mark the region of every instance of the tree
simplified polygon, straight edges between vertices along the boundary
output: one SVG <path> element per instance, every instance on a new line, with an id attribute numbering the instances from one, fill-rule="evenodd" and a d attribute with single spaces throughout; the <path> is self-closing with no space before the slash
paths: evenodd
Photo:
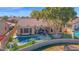
<path id="1" fill-rule="evenodd" d="M 32 18 L 36 18 L 38 21 L 40 17 L 40 12 L 36 10 L 34 10 L 33 12 L 32 10 L 31 16 Z"/>
<path id="2" fill-rule="evenodd" d="M 64 25 L 68 24 L 66 23 L 71 20 L 75 17 L 76 17 L 76 13 L 77 14 L 74 10 L 74 8 L 68 7 L 47 7 L 45 8 L 40 11 L 33 11 L 31 14 L 32 17 L 39 19 L 41 18 L 41 19 L 49 21 L 50 20 L 52 20 L 55 26 L 58 27 L 61 26 L 62 28 L 66 26 Z M 60 26 L 58 26 L 58 25 L 59 25 Z"/>
<path id="3" fill-rule="evenodd" d="M 8 16 L 4 16 L 3 15 L 2 20 L 7 20 L 8 18 Z"/>
<path id="4" fill-rule="evenodd" d="M 61 27 L 66 27 L 64 26 L 68 23 L 67 22 L 71 20 L 75 17 L 76 17 L 76 13 L 77 14 L 74 10 L 74 8 L 68 7 L 45 7 L 47 8 L 43 9 L 47 11 L 43 13 L 47 15 L 46 19 L 47 17 L 47 20 L 54 20 L 52 21 L 56 23 L 54 24 L 60 24 Z M 43 17 L 45 17 L 44 15 Z M 57 27 L 58 27 L 58 26 L 57 25 Z"/>
<path id="5" fill-rule="evenodd" d="M 42 19 L 46 21 L 50 27 L 52 25 L 54 28 L 55 26 L 55 29 L 59 28 L 60 30 L 60 22 L 62 22 L 58 20 L 58 15 L 57 17 L 58 12 L 57 14 L 58 11 L 56 7 L 52 8 L 49 7 L 42 9 L 41 13 L 42 11 Z M 51 24 L 53 23 L 53 25 Z"/>
<path id="6" fill-rule="evenodd" d="M 9 42 L 12 42 L 14 38 L 12 37 L 14 36 L 10 35 L 9 40 Z"/>

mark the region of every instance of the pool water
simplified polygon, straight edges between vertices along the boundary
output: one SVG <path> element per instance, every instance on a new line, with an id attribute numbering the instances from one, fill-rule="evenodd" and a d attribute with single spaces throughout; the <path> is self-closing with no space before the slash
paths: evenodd
<path id="1" fill-rule="evenodd" d="M 75 31 L 77 32 L 74 32 L 74 36 L 78 38 L 79 38 L 79 31 Z"/>
<path id="2" fill-rule="evenodd" d="M 25 43 L 30 41 L 31 40 L 49 40 L 53 39 L 53 36 L 51 35 L 20 35 L 15 38 L 17 39 L 19 43 Z"/>

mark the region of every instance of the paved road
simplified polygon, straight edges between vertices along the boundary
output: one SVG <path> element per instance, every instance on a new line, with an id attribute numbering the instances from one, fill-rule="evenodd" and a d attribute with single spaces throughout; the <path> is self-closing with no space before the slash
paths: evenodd
<path id="1" fill-rule="evenodd" d="M 52 40 L 46 40 L 45 42 L 37 43 L 33 45 L 26 48 L 20 49 L 18 50 L 21 51 L 32 51 L 32 50 L 40 48 L 44 46 L 55 44 L 65 44 L 63 43 L 67 44 L 65 43 L 74 44 L 79 44 L 79 39 L 54 39 Z"/>

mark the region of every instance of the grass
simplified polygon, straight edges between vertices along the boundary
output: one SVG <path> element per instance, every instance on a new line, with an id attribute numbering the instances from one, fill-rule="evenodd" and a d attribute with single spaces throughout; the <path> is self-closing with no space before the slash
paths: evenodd
<path id="1" fill-rule="evenodd" d="M 35 41 L 31 41 L 23 45 L 19 46 L 16 45 L 18 44 L 14 43 L 13 48 L 10 49 L 9 47 L 9 43 L 8 45 L 9 41 L 6 45 L 6 49 L 7 48 L 11 51 L 16 51 L 18 49 L 27 47 L 32 45 L 36 43 Z"/>
<path id="2" fill-rule="evenodd" d="M 5 46 L 5 49 L 10 49 L 8 50 L 12 51 L 19 49 L 17 48 L 17 44 L 13 41 L 14 39 L 12 35 L 11 35 L 8 40 L 8 41 Z M 13 44 L 13 48 L 10 48 L 9 45 L 10 45 L 9 42 L 12 42 Z"/>
<path id="3" fill-rule="evenodd" d="M 5 46 L 5 49 L 9 49 L 11 51 L 16 51 L 18 49 L 23 48 L 29 46 L 30 46 L 36 43 L 36 41 L 35 40 L 31 40 L 27 43 L 21 46 L 17 46 L 17 43 L 13 40 L 15 40 L 12 35 L 9 37 L 9 39 Z M 10 45 L 9 42 L 12 42 L 13 44 L 13 48 L 10 48 L 9 45 Z"/>
<path id="4" fill-rule="evenodd" d="M 9 50 L 11 51 L 16 51 L 18 48 L 16 43 L 14 43 L 14 45 L 12 49 Z"/>
<path id="5" fill-rule="evenodd" d="M 31 41 L 21 46 L 18 46 L 18 49 L 27 47 L 32 45 L 36 43 L 36 41 L 34 40 Z"/>
<path id="6" fill-rule="evenodd" d="M 9 48 L 9 42 L 12 42 L 13 38 L 14 37 L 10 36 L 8 41 L 5 46 L 5 48 Z"/>

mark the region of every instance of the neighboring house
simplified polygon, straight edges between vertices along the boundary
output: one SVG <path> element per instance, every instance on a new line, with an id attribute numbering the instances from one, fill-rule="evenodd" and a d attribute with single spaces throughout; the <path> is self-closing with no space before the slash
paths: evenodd
<path id="1" fill-rule="evenodd" d="M 75 18 L 71 21 L 70 21 L 69 25 L 71 25 L 73 30 L 78 30 L 79 32 L 79 17 L 76 18 Z"/>
<path id="2" fill-rule="evenodd" d="M 68 33 L 71 34 L 74 32 L 72 31 L 79 31 L 79 17 L 77 17 L 72 20 L 68 22 L 67 27 L 68 28 L 66 28 Z"/>
<path id="3" fill-rule="evenodd" d="M 7 33 L 7 29 L 8 30 L 6 26 L 7 26 L 6 22 L 2 20 L 0 20 L 0 34 L 2 34 L 3 35 L 6 31 Z"/>
<path id="4" fill-rule="evenodd" d="M 2 43 L 4 39 L 5 35 L 4 35 L 8 30 L 6 26 L 7 26 L 6 22 L 2 20 L 0 20 L 0 49 L 2 47 Z"/>
<path id="5" fill-rule="evenodd" d="M 50 24 L 47 22 L 40 19 L 40 20 L 37 20 L 37 19 L 32 19 L 32 18 L 22 18 L 18 20 L 18 22 L 17 22 L 17 35 L 29 35 L 29 34 L 46 34 L 47 33 L 47 34 L 53 34 L 53 33 L 61 33 L 61 29 L 59 29 L 57 27 L 53 25 L 53 22 L 50 22 Z M 51 24 L 51 25 L 50 25 Z"/>
<path id="6" fill-rule="evenodd" d="M 72 22 L 72 27 L 75 28 L 73 29 L 77 31 L 78 30 L 79 32 L 79 17 L 75 18 Z"/>
<path id="7" fill-rule="evenodd" d="M 15 24 L 8 21 L 0 20 L 0 48 L 3 48 L 8 40 L 9 36 L 9 34 L 7 34 L 9 31 L 10 33 L 10 31 Z"/>
<path id="8" fill-rule="evenodd" d="M 1 18 L 0 18 L 0 34 L 2 34 L 2 35 L 5 34 L 10 29 L 10 27 L 14 26 L 14 23 L 11 22 L 11 20 L 13 20 L 13 18 L 10 17 L 6 22 L 5 20 L 1 20 Z M 14 18 L 15 19 L 15 18 Z"/>

